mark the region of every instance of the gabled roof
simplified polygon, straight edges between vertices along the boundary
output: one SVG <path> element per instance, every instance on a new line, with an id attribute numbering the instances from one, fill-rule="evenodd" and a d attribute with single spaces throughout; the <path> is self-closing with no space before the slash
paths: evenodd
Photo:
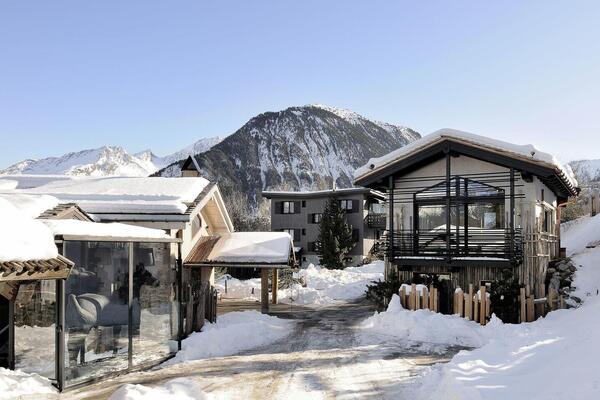
<path id="1" fill-rule="evenodd" d="M 199 164 L 194 155 L 190 155 L 184 162 L 181 168 L 182 171 L 195 171 L 200 172 L 200 168 Z"/>
<path id="2" fill-rule="evenodd" d="M 42 213 L 37 217 L 40 219 L 74 219 L 82 221 L 92 221 L 91 217 L 75 203 L 60 203 L 55 207 L 47 210 Z"/>
<path id="3" fill-rule="evenodd" d="M 382 157 L 371 159 L 366 164 L 355 171 L 355 184 L 365 186 L 376 187 L 384 178 L 393 174 L 400 174 L 448 152 L 462 154 L 507 167 L 513 167 L 517 170 L 535 175 L 559 196 L 564 198 L 578 194 L 578 184 L 569 167 L 564 167 L 552 154 L 541 152 L 532 145 L 517 145 L 482 136 L 450 129 L 442 129 L 409 144 Z"/>

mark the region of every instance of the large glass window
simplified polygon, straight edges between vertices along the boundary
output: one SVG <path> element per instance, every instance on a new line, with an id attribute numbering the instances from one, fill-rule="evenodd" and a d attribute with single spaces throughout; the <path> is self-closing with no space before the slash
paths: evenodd
<path id="1" fill-rule="evenodd" d="M 134 244 L 133 302 L 133 360 L 135 365 L 157 361 L 177 351 L 178 308 L 176 300 L 176 271 L 171 264 L 170 245 L 166 243 L 154 244 L 144 244 Z"/>
<path id="2" fill-rule="evenodd" d="M 55 342 L 56 282 L 52 280 L 41 280 L 43 281 L 25 282 L 21 283 L 14 303 L 15 347 L 15 367 L 29 373 L 35 373 L 51 379 L 55 379 L 55 360 L 54 356 Z"/>
<path id="3" fill-rule="evenodd" d="M 128 243 L 104 242 L 65 242 L 66 257 L 73 261 L 75 265 L 66 284 L 65 333 L 66 346 L 65 365 L 65 377 L 69 385 L 113 372 L 128 369 L 129 289 L 129 270 Z"/>
<path id="4" fill-rule="evenodd" d="M 473 203 L 468 205 L 468 224 L 469 228 L 490 229 L 504 229 L 504 204 L 500 203 Z"/>

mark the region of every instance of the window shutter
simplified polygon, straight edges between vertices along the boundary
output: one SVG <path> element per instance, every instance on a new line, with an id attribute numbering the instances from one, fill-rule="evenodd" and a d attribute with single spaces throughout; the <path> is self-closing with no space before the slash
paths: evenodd
<path id="1" fill-rule="evenodd" d="M 283 204 L 283 202 L 276 202 L 275 205 L 275 214 L 282 214 Z"/>
<path id="2" fill-rule="evenodd" d="M 309 214 L 311 213 L 307 214 L 307 223 L 311 224 L 312 222 L 313 224 L 313 220 L 314 214 Z"/>
<path id="3" fill-rule="evenodd" d="M 299 214 L 301 211 L 301 201 L 295 201 L 294 204 L 294 214 Z"/>
<path id="4" fill-rule="evenodd" d="M 300 241 L 301 233 L 301 229 L 294 229 L 294 240 L 295 242 Z"/>
<path id="5" fill-rule="evenodd" d="M 359 209 L 359 200 L 352 200 L 352 213 L 357 213 Z"/>

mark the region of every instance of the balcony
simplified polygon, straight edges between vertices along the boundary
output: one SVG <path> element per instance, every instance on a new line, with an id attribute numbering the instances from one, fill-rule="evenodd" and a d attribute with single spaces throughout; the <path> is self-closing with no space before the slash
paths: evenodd
<path id="1" fill-rule="evenodd" d="M 366 218 L 366 223 L 369 228 L 378 229 L 385 229 L 386 227 L 386 222 L 387 214 L 385 213 L 377 213 L 369 212 Z"/>
<path id="2" fill-rule="evenodd" d="M 446 229 L 437 229 L 421 232 L 410 230 L 399 230 L 387 235 L 386 251 L 391 260 L 404 265 L 435 264 L 469 264 L 485 266 L 489 265 L 504 266 L 521 264 L 523 257 L 523 236 L 520 229 L 515 229 L 513 237 L 509 229 L 482 229 L 470 228 L 467 232 L 462 228 L 457 229 L 453 227 L 449 235 Z"/>

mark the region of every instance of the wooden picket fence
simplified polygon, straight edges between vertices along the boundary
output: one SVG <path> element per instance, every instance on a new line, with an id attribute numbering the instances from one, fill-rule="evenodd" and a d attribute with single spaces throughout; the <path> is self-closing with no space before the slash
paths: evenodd
<path id="1" fill-rule="evenodd" d="M 428 309 L 439 313 L 439 301 L 438 290 L 431 285 L 429 287 L 422 285 L 413 284 L 409 285 L 403 284 L 399 291 L 400 300 L 403 308 L 414 311 L 420 309 Z"/>
<path id="2" fill-rule="evenodd" d="M 538 298 L 536 298 L 530 286 L 528 285 L 520 289 L 519 304 L 520 302 L 520 322 L 530 322 L 534 321 L 541 316 L 545 316 L 548 312 L 566 308 L 566 305 L 564 296 L 558 293 L 554 288 L 550 287 L 547 294 L 545 292 L 545 285 L 541 284 L 538 289 Z"/>
<path id="3" fill-rule="evenodd" d="M 470 283 L 468 292 L 465 293 L 461 288 L 457 288 L 454 293 L 453 314 L 457 315 L 484 325 L 489 321 L 491 304 L 486 286 L 480 286 L 478 294 L 474 290 L 474 286 Z"/>

